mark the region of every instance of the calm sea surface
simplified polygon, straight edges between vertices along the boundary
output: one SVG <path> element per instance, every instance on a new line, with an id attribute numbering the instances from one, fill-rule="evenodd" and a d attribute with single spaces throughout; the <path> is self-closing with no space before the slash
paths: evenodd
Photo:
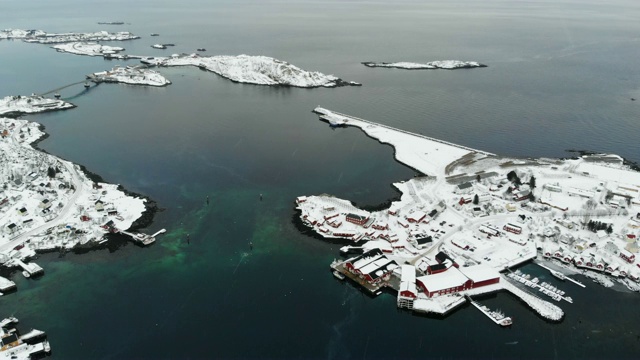
<path id="1" fill-rule="evenodd" d="M 169 229 L 153 247 L 141 248 L 129 243 L 80 255 L 43 254 L 38 261 L 47 275 L 34 281 L 14 275 L 19 291 L 0 299 L 1 316 L 14 314 L 27 326 L 47 331 L 55 359 L 204 358 L 636 358 L 640 352 L 640 296 L 603 288 L 589 282 L 587 290 L 563 284 L 576 303 L 563 306 L 567 315 L 561 324 L 548 324 L 508 294 L 500 293 L 482 302 L 515 318 L 512 329 L 499 329 L 471 307 L 463 307 L 444 319 L 421 317 L 396 309 L 394 296 L 385 294 L 373 300 L 333 278 L 327 268 L 341 246 L 315 239 L 293 225 L 295 196 L 328 193 L 366 205 L 377 205 L 397 195 L 390 183 L 411 178 L 414 172 L 394 161 L 392 148 L 380 145 L 353 128 L 331 130 L 310 111 L 317 105 L 460 144 L 508 156 L 567 156 L 566 148 L 613 152 L 640 162 L 640 100 L 640 67 L 640 3 L 636 1 L 340 1 L 21 1 L 7 0 L 0 2 L 0 27 L 54 31 L 132 31 L 143 39 L 110 45 L 126 47 L 128 54 L 165 55 L 205 48 L 208 55 L 266 54 L 302 67 L 360 82 L 364 86 L 329 89 L 276 88 L 237 84 L 194 68 L 160 69 L 174 84 L 158 89 L 104 83 L 86 92 L 80 85 L 60 91 L 63 97 L 79 106 L 73 110 L 27 117 L 45 125 L 50 137 L 39 145 L 46 151 L 83 165 L 112 182 L 155 199 L 162 209 L 148 230 Z M 58 53 L 45 45 L 0 41 L 0 96 L 46 92 L 122 63 Z M 427 61 L 446 59 L 475 60 L 490 66 L 482 69 L 451 71 L 409 71 L 365 68 L 361 61 Z M 156 42 L 177 44 L 166 51 L 149 48 Z M 532 264 L 526 270 L 554 283 Z M 98 21 L 125 21 L 123 26 L 97 25 Z"/>

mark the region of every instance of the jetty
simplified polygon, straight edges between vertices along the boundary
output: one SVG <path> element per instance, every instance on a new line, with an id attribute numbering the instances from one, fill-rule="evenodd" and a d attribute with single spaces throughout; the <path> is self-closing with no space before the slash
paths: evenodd
<path id="1" fill-rule="evenodd" d="M 155 242 L 157 234 L 158 235 L 166 232 L 166 229 L 162 229 L 151 235 L 150 235 L 142 233 L 133 233 L 126 231 L 120 230 L 119 232 L 126 235 L 130 236 L 134 241 L 144 246 L 150 245 L 151 244 Z"/>
<path id="2" fill-rule="evenodd" d="M 582 283 L 576 280 L 571 278 L 568 276 L 563 274 L 564 276 L 564 280 L 567 280 L 583 288 L 586 288 L 586 286 Z M 549 271 L 550 271 L 551 274 L 557 277 L 554 273 L 558 272 L 536 261 L 535 264 Z"/>
<path id="3" fill-rule="evenodd" d="M 496 324 L 504 327 L 512 325 L 512 321 L 511 317 L 508 317 L 499 311 L 491 311 L 488 307 L 481 305 L 475 301 L 469 296 L 465 294 L 465 298 L 475 307 L 479 310 Z"/>
<path id="4" fill-rule="evenodd" d="M 33 262 L 29 263 L 26 263 L 19 259 L 14 259 L 15 264 L 21 267 L 23 270 L 22 274 L 27 278 L 38 276 L 44 274 L 44 272 L 43 268 L 39 266 L 39 265 Z"/>

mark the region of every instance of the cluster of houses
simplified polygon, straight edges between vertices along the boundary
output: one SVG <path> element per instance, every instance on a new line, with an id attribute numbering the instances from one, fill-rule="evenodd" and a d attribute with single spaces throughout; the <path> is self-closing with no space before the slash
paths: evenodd
<path id="1" fill-rule="evenodd" d="M 499 272 L 487 265 L 480 264 L 469 266 L 460 266 L 443 252 L 437 253 L 434 264 L 426 264 L 426 260 L 417 266 L 407 264 L 399 265 L 396 261 L 389 259 L 380 249 L 374 248 L 358 256 L 348 259 L 344 263 L 345 269 L 369 284 L 378 286 L 383 282 L 388 282 L 394 276 L 399 278 L 398 303 L 400 307 L 411 307 L 412 300 L 418 298 L 420 293 L 429 298 L 461 292 L 499 283 L 500 277 Z"/>
<path id="2" fill-rule="evenodd" d="M 11 166 L 0 166 L 0 245 L 11 243 L 11 249 L 4 246 L 5 250 L 18 250 L 26 246 L 32 249 L 51 249 L 61 247 L 70 247 L 93 240 L 100 242 L 105 232 L 112 231 L 112 227 L 103 225 L 125 220 L 117 210 L 115 204 L 125 195 L 114 185 L 97 185 L 82 177 L 84 190 L 78 195 L 72 170 L 58 158 L 33 149 L 29 144 L 42 134 L 35 124 L 23 120 L 3 119 L 0 125 L 0 130 L 7 135 L 0 139 L 0 161 Z M 64 222 L 59 221 L 35 237 L 27 237 L 14 244 L 11 242 L 23 234 L 63 215 L 62 211 L 72 197 L 77 202 L 64 210 Z"/>
<path id="3" fill-rule="evenodd" d="M 301 196 L 296 199 L 297 206 L 302 210 L 301 219 L 305 224 L 324 236 L 347 239 L 355 242 L 375 240 L 385 241 L 389 245 L 382 248 L 384 252 L 404 251 L 415 255 L 420 248 L 431 243 L 438 234 L 429 235 L 426 226 L 447 208 L 444 202 L 439 202 L 427 211 L 420 209 L 412 209 L 408 212 L 394 206 L 374 216 L 370 213 L 355 209 L 351 204 L 340 202 L 330 197 L 311 197 Z"/>

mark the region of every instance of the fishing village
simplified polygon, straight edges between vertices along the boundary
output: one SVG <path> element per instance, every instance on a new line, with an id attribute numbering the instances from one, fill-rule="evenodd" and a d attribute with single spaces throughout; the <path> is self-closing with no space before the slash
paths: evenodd
<path id="1" fill-rule="evenodd" d="M 408 132 L 318 107 L 313 111 L 332 127 L 355 126 L 372 138 L 394 147 L 397 160 L 421 174 L 410 180 L 392 184 L 403 194 L 385 210 L 369 212 L 356 207 L 351 202 L 328 195 L 297 197 L 296 204 L 302 222 L 322 237 L 342 240 L 346 244 L 340 250 L 343 260 L 334 260 L 329 267 L 337 279 L 351 282 L 373 297 L 388 290 L 397 295 L 397 307 L 442 316 L 468 302 L 500 326 L 510 326 L 513 319 L 497 310 L 488 309 L 472 297 L 505 290 L 526 304 L 541 317 L 549 321 L 562 321 L 564 314 L 560 303 L 570 304 L 581 299 L 570 297 L 572 287 L 586 287 L 575 275 L 585 275 L 602 284 L 617 283 L 633 291 L 640 291 L 640 266 L 635 260 L 640 232 L 640 174 L 629 167 L 620 156 L 609 154 L 589 154 L 567 159 L 524 159 L 508 158 Z M 564 285 L 559 286 L 522 272 L 518 267 L 531 261 Z"/>

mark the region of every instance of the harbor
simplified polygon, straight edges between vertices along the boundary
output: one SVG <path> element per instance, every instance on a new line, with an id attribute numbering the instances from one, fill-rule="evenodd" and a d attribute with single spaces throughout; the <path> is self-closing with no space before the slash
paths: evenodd
<path id="1" fill-rule="evenodd" d="M 540 283 L 538 278 L 531 278 L 531 276 L 527 274 L 522 273 L 519 269 L 514 272 L 510 272 L 506 275 L 510 278 L 524 285 L 535 289 L 554 300 L 559 301 L 563 300 L 573 304 L 573 299 L 569 296 L 565 296 L 565 292 L 559 289 L 552 285 L 545 282 Z"/>

